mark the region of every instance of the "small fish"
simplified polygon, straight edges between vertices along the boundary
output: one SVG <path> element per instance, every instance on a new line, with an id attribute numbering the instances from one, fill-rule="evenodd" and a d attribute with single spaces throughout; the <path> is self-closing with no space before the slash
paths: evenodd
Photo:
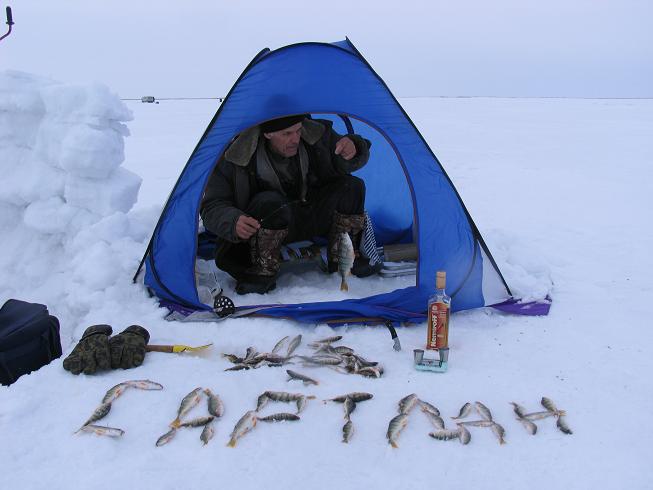
<path id="1" fill-rule="evenodd" d="M 240 357 L 233 354 L 229 354 L 223 353 L 222 356 L 223 357 L 227 359 L 231 362 L 235 364 L 240 364 L 242 363 L 244 359 Z"/>
<path id="2" fill-rule="evenodd" d="M 338 403 L 344 403 L 347 398 L 351 399 L 357 403 L 371 399 L 373 396 L 372 394 L 363 392 L 353 392 L 333 398 L 332 399 L 324 400 L 324 402 L 332 401 Z"/>
<path id="3" fill-rule="evenodd" d="M 311 384 L 316 385 L 320 384 L 315 380 L 309 377 L 297 372 L 290 370 L 286 370 L 287 374 L 289 375 L 289 379 L 287 380 L 298 380 L 302 381 L 304 385 L 309 385 Z"/>
<path id="4" fill-rule="evenodd" d="M 455 417 L 450 417 L 453 419 L 460 419 L 465 417 L 469 415 L 472 409 L 472 407 L 471 403 L 467 402 L 461 408 L 459 412 L 459 415 Z"/>
<path id="5" fill-rule="evenodd" d="M 310 395 L 312 396 L 302 396 L 299 398 L 295 400 L 297 409 L 297 414 L 301 413 L 305 407 L 308 400 L 313 399 L 315 399 L 315 396 Z"/>
<path id="6" fill-rule="evenodd" d="M 216 418 L 212 415 L 206 416 L 193 419 L 189 421 L 181 423 L 178 427 L 196 427 L 205 426 L 214 420 Z"/>
<path id="7" fill-rule="evenodd" d="M 351 439 L 353 435 L 354 431 L 353 424 L 351 420 L 347 420 L 342 429 L 343 437 L 342 442 L 344 443 L 348 443 Z"/>
<path id="8" fill-rule="evenodd" d="M 467 426 L 480 427 L 490 427 L 494 425 L 494 421 L 488 420 L 482 419 L 484 420 L 465 421 L 459 422 L 459 424 Z"/>
<path id="9" fill-rule="evenodd" d="M 102 404 L 111 403 L 121 395 L 124 391 L 130 387 L 127 383 L 123 382 L 116 385 L 109 389 L 105 394 L 102 400 Z"/>
<path id="10" fill-rule="evenodd" d="M 271 399 L 267 396 L 267 392 L 260 395 L 257 400 L 257 405 L 256 410 L 257 412 L 261 410 L 268 402 Z"/>
<path id="11" fill-rule="evenodd" d="M 436 429 L 443 430 L 445 429 L 445 424 L 442 418 L 438 415 L 432 412 L 427 410 L 423 410 L 423 412 L 427 417 L 431 423 Z"/>
<path id="12" fill-rule="evenodd" d="M 378 362 L 373 361 L 369 361 L 358 355 L 354 355 L 352 356 L 361 367 L 373 367 L 378 365 Z"/>
<path id="13" fill-rule="evenodd" d="M 366 367 L 362 368 L 357 371 L 357 374 L 367 377 L 374 378 L 380 378 L 383 374 L 383 368 L 379 366 L 375 366 L 377 367 Z"/>
<path id="14" fill-rule="evenodd" d="M 570 435 L 573 433 L 571 429 L 567 426 L 566 420 L 563 416 L 559 416 L 561 417 L 558 417 L 557 422 L 556 424 L 559 430 L 566 434 Z"/>
<path id="15" fill-rule="evenodd" d="M 202 388 L 198 387 L 189 393 L 182 399 L 178 412 L 177 417 L 171 422 L 170 426 L 177 429 L 180 425 L 180 419 L 199 403 L 201 399 Z"/>
<path id="16" fill-rule="evenodd" d="M 523 415 L 523 418 L 533 421 L 534 420 L 541 420 L 546 418 L 563 416 L 567 413 L 563 411 L 550 411 L 546 410 L 548 411 L 543 411 L 527 413 Z"/>
<path id="17" fill-rule="evenodd" d="M 437 416 L 441 415 L 439 410 L 433 405 L 429 403 L 422 400 L 418 400 L 419 405 L 422 411 L 425 412 L 429 412 Z"/>
<path id="18" fill-rule="evenodd" d="M 429 433 L 429 436 L 437 440 L 446 441 L 460 438 L 460 434 L 459 430 L 442 430 L 438 431 Z"/>
<path id="19" fill-rule="evenodd" d="M 478 412 L 480 416 L 486 420 L 491 421 L 492 419 L 492 415 L 490 410 L 482 403 L 476 400 L 475 405 L 476 411 Z"/>
<path id="20" fill-rule="evenodd" d="M 277 392 L 275 391 L 267 391 L 263 394 L 266 395 L 270 400 L 280 402 L 289 402 L 296 401 L 302 398 L 304 395 L 300 393 Z"/>
<path id="21" fill-rule="evenodd" d="M 172 429 L 160 437 L 159 438 L 156 442 L 156 446 L 162 446 L 166 444 L 171 441 L 176 434 L 177 430 L 177 428 L 172 428 Z"/>
<path id="22" fill-rule="evenodd" d="M 230 447 L 235 447 L 237 440 L 255 427 L 257 422 L 257 411 L 247 411 L 239 420 L 235 426 L 230 436 L 230 440 L 227 445 Z"/>
<path id="23" fill-rule="evenodd" d="M 251 366 L 246 364 L 237 364 L 232 367 L 226 369 L 223 371 L 234 371 L 247 370 L 251 368 Z"/>
<path id="24" fill-rule="evenodd" d="M 526 412 L 525 408 L 518 404 L 514 402 L 510 402 L 513 407 L 514 412 L 517 416 L 519 418 L 523 418 Z"/>
<path id="25" fill-rule="evenodd" d="M 405 427 L 408 421 L 408 415 L 404 413 L 400 413 L 391 420 L 389 424 L 386 436 L 390 445 L 394 448 L 397 448 L 396 440 L 400 433 Z"/>
<path id="26" fill-rule="evenodd" d="M 302 336 L 303 335 L 299 334 L 290 341 L 289 345 L 287 350 L 286 357 L 290 357 L 300 344 L 301 344 Z"/>
<path id="27" fill-rule="evenodd" d="M 537 432 L 537 425 L 529 420 L 524 418 L 518 417 L 517 419 L 524 427 L 530 435 L 535 435 Z"/>
<path id="28" fill-rule="evenodd" d="M 355 258 L 355 254 L 353 244 L 348 233 L 341 233 L 339 238 L 338 249 L 338 271 L 341 277 L 341 282 L 340 291 L 348 291 L 349 289 L 346 279 L 350 274 Z"/>
<path id="29" fill-rule="evenodd" d="M 354 354 L 354 350 L 352 348 L 345 346 L 335 346 L 337 347 L 333 347 L 333 349 L 337 354 L 344 355 L 349 355 Z"/>
<path id="30" fill-rule="evenodd" d="M 505 437 L 505 430 L 501 425 L 497 423 L 492 423 L 491 428 L 492 432 L 496 435 L 501 445 L 505 444 L 504 435 Z"/>
<path id="31" fill-rule="evenodd" d="M 541 402 L 542 406 L 548 410 L 549 411 L 554 412 L 558 412 L 558 410 L 552 400 L 546 397 L 542 397 Z"/>
<path id="32" fill-rule="evenodd" d="M 82 427 L 88 425 L 92 424 L 97 421 L 103 418 L 110 412 L 111 408 L 111 403 L 103 403 L 97 407 L 94 411 L 89 419 L 84 423 Z"/>
<path id="33" fill-rule="evenodd" d="M 311 357 L 305 356 L 296 356 L 304 361 L 303 365 L 307 366 L 314 365 L 314 366 L 323 365 L 327 366 L 330 365 L 338 365 L 342 363 L 342 359 L 334 357 L 320 356 L 315 356 Z"/>
<path id="34" fill-rule="evenodd" d="M 407 414 L 415 407 L 419 400 L 416 394 L 412 394 L 408 395 L 401 399 L 398 404 L 398 409 L 400 414 Z"/>
<path id="35" fill-rule="evenodd" d="M 461 444 L 466 445 L 470 442 L 471 438 L 471 434 L 467 429 L 465 426 L 460 423 L 458 423 L 459 439 L 461 443 Z"/>
<path id="36" fill-rule="evenodd" d="M 124 382 L 131 387 L 142 390 L 161 390 L 164 388 L 161 384 L 154 382 L 150 380 L 131 380 L 131 381 Z"/>
<path id="37" fill-rule="evenodd" d="M 283 346 L 289 337 L 290 336 L 285 336 L 276 343 L 271 352 L 273 353 L 273 354 L 278 352 Z"/>
<path id="38" fill-rule="evenodd" d="M 90 424 L 83 426 L 80 430 L 84 432 L 91 432 L 99 436 L 117 437 L 121 437 L 124 433 L 123 429 L 115 428 L 111 427 Z"/>
<path id="39" fill-rule="evenodd" d="M 213 422 L 209 422 L 209 423 L 205 425 L 200 435 L 200 439 L 203 443 L 205 446 L 211 440 L 214 434 L 214 431 Z"/>
<path id="40" fill-rule="evenodd" d="M 224 412 L 224 406 L 220 398 L 207 388 L 202 391 L 207 395 L 208 413 L 217 418 L 221 417 Z"/>
<path id="41" fill-rule="evenodd" d="M 351 413 L 356 409 L 356 402 L 355 402 L 350 398 L 346 398 L 346 399 L 343 404 L 344 411 L 345 415 L 344 414 L 345 419 L 349 420 L 350 418 Z"/>
<path id="42" fill-rule="evenodd" d="M 244 364 L 245 363 L 252 360 L 258 353 L 255 347 L 249 346 L 246 350 L 246 354 L 243 360 Z"/>
<path id="43" fill-rule="evenodd" d="M 313 348 L 317 348 L 325 344 L 331 344 L 337 342 L 343 338 L 342 336 L 338 335 L 339 336 L 335 336 L 329 337 L 315 341 L 309 344 L 309 347 Z"/>
<path id="44" fill-rule="evenodd" d="M 289 413 L 278 413 L 270 415 L 263 417 L 258 417 L 258 421 L 269 422 L 294 421 L 297 421 L 301 419 L 298 415 Z"/>

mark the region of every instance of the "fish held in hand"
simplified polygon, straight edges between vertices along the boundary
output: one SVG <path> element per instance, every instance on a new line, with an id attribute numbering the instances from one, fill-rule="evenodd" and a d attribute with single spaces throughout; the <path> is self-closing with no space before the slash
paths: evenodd
<path id="1" fill-rule="evenodd" d="M 408 420 L 408 414 L 400 413 L 391 420 L 389 424 L 386 436 L 390 445 L 394 448 L 398 447 L 396 440 L 402 430 L 406 427 Z"/>
<path id="2" fill-rule="evenodd" d="M 115 428 L 111 427 L 89 424 L 82 427 L 79 431 L 93 433 L 99 436 L 117 437 L 121 437 L 124 433 L 123 429 Z"/>
<path id="3" fill-rule="evenodd" d="M 286 371 L 289 376 L 289 381 L 292 380 L 298 380 L 302 381 L 304 385 L 309 385 L 311 384 L 316 385 L 320 384 L 315 380 L 307 376 L 297 372 L 290 370 L 286 370 Z"/>
<path id="4" fill-rule="evenodd" d="M 248 432 L 255 428 L 257 421 L 257 411 L 247 411 L 239 420 L 235 426 L 230 436 L 230 440 L 226 446 L 235 447 L 238 439 L 245 435 Z"/>
<path id="5" fill-rule="evenodd" d="M 339 237 L 338 248 L 338 271 L 341 277 L 341 282 L 340 291 L 348 291 L 349 289 L 346 279 L 350 274 L 355 258 L 355 254 L 353 244 L 348 233 L 341 233 Z"/>

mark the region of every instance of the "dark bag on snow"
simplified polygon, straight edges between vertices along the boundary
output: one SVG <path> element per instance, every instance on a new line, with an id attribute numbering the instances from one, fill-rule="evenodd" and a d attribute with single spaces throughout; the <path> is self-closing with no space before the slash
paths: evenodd
<path id="1" fill-rule="evenodd" d="M 9 385 L 13 383 L 22 375 L 38 369 L 61 356 L 62 352 L 59 331 L 59 322 L 57 318 L 49 314 L 46 306 L 39 304 L 29 303 L 14 299 L 10 299 L 0 309 L 0 384 Z"/>

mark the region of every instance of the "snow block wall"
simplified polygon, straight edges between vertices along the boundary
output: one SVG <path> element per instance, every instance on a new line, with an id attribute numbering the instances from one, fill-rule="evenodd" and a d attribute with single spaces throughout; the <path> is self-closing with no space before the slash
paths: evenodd
<path id="1" fill-rule="evenodd" d="M 0 274 L 15 279 L 0 288 L 0 304 L 10 297 L 47 304 L 52 313 L 66 317 L 67 310 L 75 310 L 75 317 L 92 307 L 94 293 L 112 286 L 133 267 L 133 248 L 142 248 L 143 233 L 135 233 L 126 214 L 137 201 L 141 178 L 120 166 L 124 160 L 124 138 L 130 134 L 125 122 L 133 118 L 130 110 L 104 85 L 69 85 L 20 72 L 0 71 Z"/>

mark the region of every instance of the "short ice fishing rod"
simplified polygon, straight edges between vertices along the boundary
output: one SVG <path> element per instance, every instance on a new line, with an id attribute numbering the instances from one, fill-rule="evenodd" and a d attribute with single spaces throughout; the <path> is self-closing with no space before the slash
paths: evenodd
<path id="1" fill-rule="evenodd" d="M 12 25 L 14 25 L 13 19 L 12 16 L 12 12 L 11 7 L 7 6 L 6 9 L 6 16 L 7 20 L 6 23 L 9 27 L 8 28 L 8 32 L 1 37 L 0 36 L 0 41 L 1 41 L 12 33 Z"/>

